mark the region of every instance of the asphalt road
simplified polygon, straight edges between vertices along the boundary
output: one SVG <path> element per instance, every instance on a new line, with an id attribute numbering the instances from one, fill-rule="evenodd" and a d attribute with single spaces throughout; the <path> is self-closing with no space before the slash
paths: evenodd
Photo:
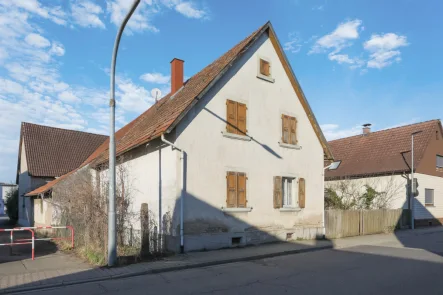
<path id="1" fill-rule="evenodd" d="M 33 294 L 163 294 L 301 294 L 415 294 L 443 294 L 443 237 L 441 232 L 422 236 L 416 239 L 404 240 L 403 245 L 391 244 L 381 241 L 379 245 L 370 245 L 353 247 L 336 250 L 329 250 L 271 258 L 249 262 L 235 263 L 217 266 L 129 278 L 70 286 L 48 290 L 29 292 Z"/>

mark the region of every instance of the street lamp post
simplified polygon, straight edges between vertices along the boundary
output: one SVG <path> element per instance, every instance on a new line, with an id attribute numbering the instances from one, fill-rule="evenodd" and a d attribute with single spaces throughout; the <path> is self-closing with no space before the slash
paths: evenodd
<path id="1" fill-rule="evenodd" d="M 115 266 L 117 258 L 116 233 L 116 223 L 115 200 L 115 185 L 116 181 L 115 164 L 116 159 L 115 130 L 115 71 L 117 54 L 121 36 L 126 25 L 136 8 L 140 2 L 140 0 L 135 0 L 132 5 L 129 11 L 125 17 L 118 31 L 114 45 L 112 59 L 111 63 L 110 80 L 110 129 L 109 152 L 109 192 L 108 215 L 108 266 Z"/>
<path id="2" fill-rule="evenodd" d="M 414 208 L 415 190 L 414 171 L 414 136 L 422 132 L 423 131 L 416 131 L 411 134 L 411 192 L 410 196 L 411 218 L 411 229 L 415 229 L 414 218 Z"/>

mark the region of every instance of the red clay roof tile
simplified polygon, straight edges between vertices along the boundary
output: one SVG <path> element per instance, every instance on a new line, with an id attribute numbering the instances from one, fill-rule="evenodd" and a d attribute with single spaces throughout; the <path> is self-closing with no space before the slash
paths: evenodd
<path id="1" fill-rule="evenodd" d="M 329 145 L 336 161 L 342 161 L 337 170 L 326 170 L 325 177 L 329 180 L 347 177 L 365 177 L 374 175 L 398 173 L 406 172 L 410 171 L 411 145 L 411 133 L 418 131 L 424 131 L 414 136 L 414 164 L 417 167 L 424 154 L 430 138 L 434 134 L 436 126 L 441 122 L 438 119 L 399 127 L 370 133 L 367 135 L 358 135 L 331 141 L 330 140 Z"/>

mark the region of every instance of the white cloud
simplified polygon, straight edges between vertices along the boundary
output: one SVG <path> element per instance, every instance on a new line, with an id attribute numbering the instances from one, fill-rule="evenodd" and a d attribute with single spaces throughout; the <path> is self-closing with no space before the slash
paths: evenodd
<path id="1" fill-rule="evenodd" d="M 0 78 L 0 97 L 5 94 L 15 94 L 19 95 L 23 93 L 23 89 L 22 85 L 14 81 L 8 79 Z"/>
<path id="2" fill-rule="evenodd" d="M 40 48 L 44 48 L 50 46 L 51 43 L 47 39 L 40 35 L 35 33 L 32 33 L 28 35 L 25 37 L 26 44 L 27 43 L 32 46 Z"/>
<path id="3" fill-rule="evenodd" d="M 72 16 L 75 23 L 83 27 L 95 27 L 104 29 L 105 25 L 101 19 L 100 20 L 100 15 L 103 14 L 103 10 L 100 6 L 93 3 L 89 1 L 83 1 L 81 2 L 77 2 L 72 5 Z"/>
<path id="4" fill-rule="evenodd" d="M 131 34 L 134 32 L 150 31 L 155 32 L 159 32 L 158 28 L 152 25 L 149 18 L 158 11 L 151 1 L 145 1 L 147 0 L 141 2 L 132 16 L 127 25 L 126 33 Z M 119 28 L 126 14 L 131 6 L 133 2 L 125 0 L 107 0 L 107 13 L 110 14 L 110 21 Z"/>
<path id="5" fill-rule="evenodd" d="M 134 83 L 130 79 L 121 77 L 117 77 L 116 93 L 117 103 L 126 111 L 138 113 L 142 110 L 146 110 L 154 103 L 155 99 L 152 98 L 149 91 L 142 86 L 139 86 Z"/>
<path id="6" fill-rule="evenodd" d="M 388 33 L 383 35 L 373 34 L 369 40 L 364 43 L 364 47 L 367 51 L 371 52 L 370 57 L 367 63 L 367 68 L 376 68 L 380 69 L 390 65 L 395 61 L 399 62 L 401 59 L 401 52 L 397 49 L 408 45 L 406 36 L 400 36 L 396 34 L 392 33 Z"/>
<path id="7" fill-rule="evenodd" d="M 153 73 L 146 73 L 140 76 L 140 79 L 150 83 L 161 84 L 165 84 L 169 83 L 170 77 L 171 76 L 167 76 L 160 73 L 155 73 L 155 72 Z"/>
<path id="8" fill-rule="evenodd" d="M 332 53 L 335 54 L 339 52 L 344 48 L 352 45 L 352 41 L 359 37 L 359 28 L 362 24 L 362 20 L 357 19 L 349 21 L 339 24 L 334 31 L 318 39 L 314 45 L 311 49 L 310 54 L 315 53 L 319 53 L 324 52 L 327 50 L 333 50 Z"/>
<path id="9" fill-rule="evenodd" d="M 58 56 L 63 56 L 65 54 L 65 50 L 63 44 L 57 42 L 53 42 L 52 45 L 51 50 L 50 48 L 50 53 L 54 54 Z"/>
<path id="10" fill-rule="evenodd" d="M 73 91 L 64 91 L 58 94 L 58 98 L 62 101 L 68 103 L 77 103 L 81 101 L 76 95 L 71 92 Z"/>
<path id="11" fill-rule="evenodd" d="M 312 10 L 320 10 L 320 11 L 324 10 L 324 5 L 318 5 L 313 7 L 312 6 Z"/>
<path id="12" fill-rule="evenodd" d="M 25 10 L 39 16 L 52 21 L 60 25 L 66 25 L 66 15 L 63 10 L 59 6 L 53 7 L 45 7 L 40 4 L 37 0 L 16 0 L 12 1 L 8 0 L 0 0 L 0 5 L 10 6 L 14 6 Z"/>
<path id="13" fill-rule="evenodd" d="M 283 49 L 292 53 L 297 53 L 301 50 L 302 46 L 302 41 L 298 33 L 290 33 L 289 36 L 289 41 L 285 42 L 283 45 Z"/>
<path id="14" fill-rule="evenodd" d="M 175 6 L 175 10 L 185 16 L 189 18 L 193 18 L 198 19 L 202 18 L 207 17 L 207 13 L 205 10 L 199 9 L 196 8 L 194 3 L 190 2 L 181 2 Z"/>
<path id="15" fill-rule="evenodd" d="M 342 129 L 339 125 L 335 124 L 323 124 L 320 126 L 325 136 L 328 141 L 351 136 L 357 135 L 362 133 L 362 131 L 361 126 L 356 126 L 349 128 Z"/>

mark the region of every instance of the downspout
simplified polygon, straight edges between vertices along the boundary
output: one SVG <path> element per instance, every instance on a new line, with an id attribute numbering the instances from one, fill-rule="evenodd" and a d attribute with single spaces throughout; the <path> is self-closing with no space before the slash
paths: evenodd
<path id="1" fill-rule="evenodd" d="M 162 134 L 161 137 L 161 141 L 174 148 L 181 152 L 180 153 L 180 159 L 182 163 L 181 170 L 182 172 L 180 186 L 180 239 L 180 252 L 184 254 L 184 234 L 183 223 L 184 201 L 184 184 L 185 162 L 184 151 L 175 145 L 171 142 L 165 139 L 164 134 Z"/>

